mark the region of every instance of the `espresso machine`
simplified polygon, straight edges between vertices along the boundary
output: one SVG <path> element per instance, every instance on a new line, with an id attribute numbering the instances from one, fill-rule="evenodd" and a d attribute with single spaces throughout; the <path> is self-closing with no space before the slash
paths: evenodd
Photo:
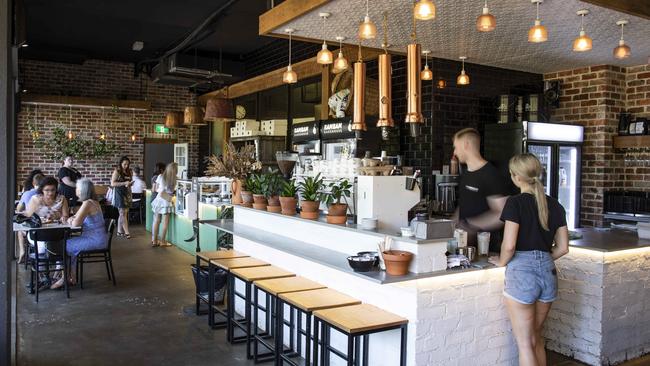
<path id="1" fill-rule="evenodd" d="M 443 174 L 433 174 L 434 182 L 434 201 L 432 202 L 433 208 L 432 210 L 434 214 L 445 216 L 453 214 L 457 206 L 459 179 L 459 175 Z"/>

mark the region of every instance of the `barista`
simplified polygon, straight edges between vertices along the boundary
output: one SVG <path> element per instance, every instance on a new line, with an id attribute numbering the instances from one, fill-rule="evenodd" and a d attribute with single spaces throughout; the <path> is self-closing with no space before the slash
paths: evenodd
<path id="1" fill-rule="evenodd" d="M 476 245 L 477 233 L 485 231 L 490 232 L 490 251 L 497 253 L 500 249 L 503 225 L 499 219 L 507 198 L 507 188 L 506 183 L 494 165 L 483 158 L 480 153 L 480 136 L 477 130 L 472 128 L 467 128 L 457 132 L 454 136 L 454 155 L 461 164 L 466 164 L 467 168 L 460 177 L 459 190 L 459 204 L 455 216 L 458 227 L 468 232 L 468 244 Z"/>

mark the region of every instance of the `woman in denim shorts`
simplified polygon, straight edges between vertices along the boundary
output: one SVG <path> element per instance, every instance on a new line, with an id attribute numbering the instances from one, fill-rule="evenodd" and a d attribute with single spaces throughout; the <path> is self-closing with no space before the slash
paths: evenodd
<path id="1" fill-rule="evenodd" d="M 510 160 L 509 167 L 512 181 L 521 190 L 521 194 L 509 197 L 502 212 L 501 220 L 505 222 L 504 236 L 499 257 L 491 257 L 491 262 L 499 266 L 506 266 L 504 297 L 519 351 L 519 365 L 546 365 L 546 356 L 542 328 L 552 303 L 557 298 L 557 272 L 554 264 L 555 260 L 568 253 L 568 231 L 566 225 L 565 211 L 558 201 L 545 195 L 544 187 L 539 178 L 542 170 L 539 160 L 533 154 L 519 154 Z"/>

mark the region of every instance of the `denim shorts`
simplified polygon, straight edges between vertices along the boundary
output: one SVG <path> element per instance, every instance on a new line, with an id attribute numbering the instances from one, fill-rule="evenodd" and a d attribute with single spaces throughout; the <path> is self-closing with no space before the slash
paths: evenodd
<path id="1" fill-rule="evenodd" d="M 508 262 L 505 273 L 505 281 L 504 296 L 523 304 L 533 304 L 537 301 L 548 303 L 554 301 L 557 297 L 558 286 L 557 271 L 553 260 L 549 252 L 539 251 L 516 251 L 512 259 Z"/>

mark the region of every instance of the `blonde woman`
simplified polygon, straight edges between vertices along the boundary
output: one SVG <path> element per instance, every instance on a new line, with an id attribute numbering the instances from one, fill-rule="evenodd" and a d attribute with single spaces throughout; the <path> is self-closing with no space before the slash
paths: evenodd
<path id="1" fill-rule="evenodd" d="M 169 222 L 169 217 L 173 210 L 172 198 L 176 187 L 177 171 L 177 163 L 169 163 L 166 167 L 163 173 L 158 175 L 155 185 L 157 194 L 151 205 L 154 216 L 152 226 L 152 236 L 151 247 L 166 246 L 172 246 L 166 240 L 167 231 Z M 160 240 L 158 240 L 159 226 L 162 220 L 162 230 L 160 233 Z"/>
<path id="2" fill-rule="evenodd" d="M 499 257 L 494 257 L 489 260 L 499 266 L 506 266 L 504 296 L 507 309 L 519 352 L 519 366 L 546 366 L 546 356 L 542 328 L 552 303 L 556 299 L 558 282 L 554 261 L 568 253 L 568 234 L 565 211 L 556 199 L 546 196 L 543 185 L 540 180 L 541 164 L 533 154 L 519 154 L 510 159 L 509 167 L 512 181 L 521 190 L 521 194 L 508 198 L 500 218 L 505 222 L 504 236 Z"/>

